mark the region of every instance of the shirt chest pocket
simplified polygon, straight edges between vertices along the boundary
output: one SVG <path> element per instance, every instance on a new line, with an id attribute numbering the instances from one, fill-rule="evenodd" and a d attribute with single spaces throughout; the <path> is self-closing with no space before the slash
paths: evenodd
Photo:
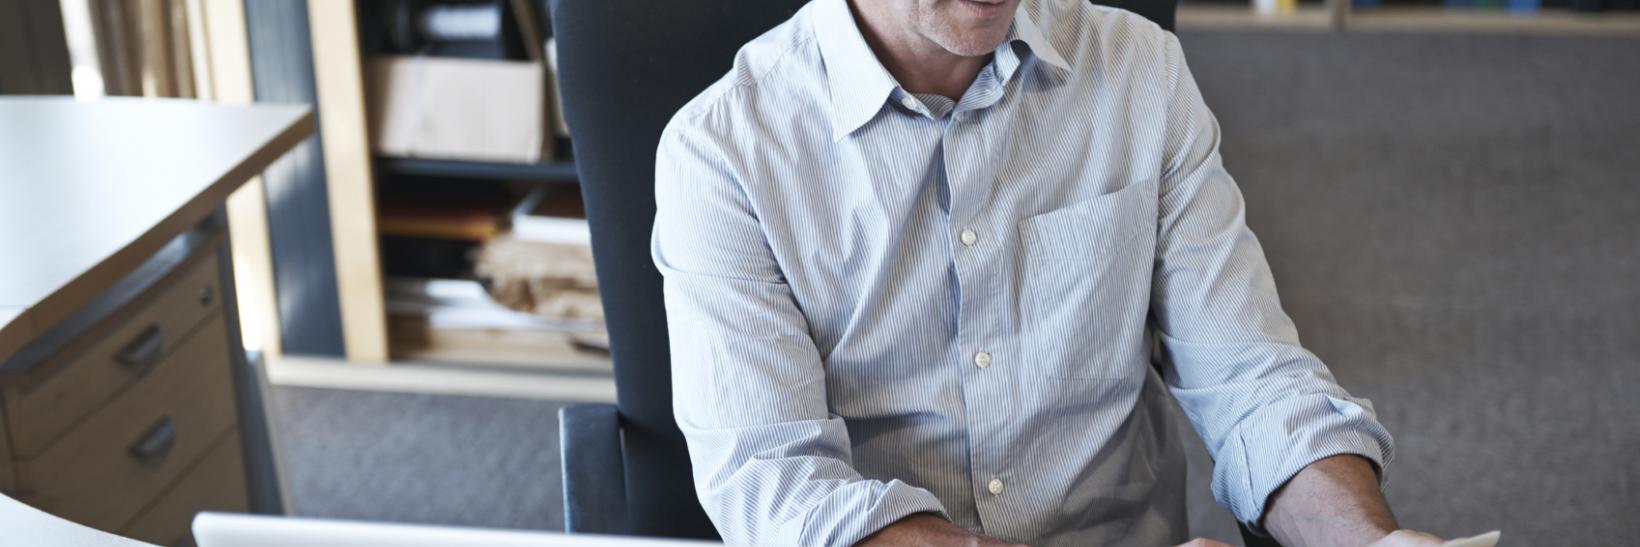
<path id="1" fill-rule="evenodd" d="M 1020 292 L 1022 339 L 1032 367 L 1041 369 L 1047 377 L 1057 379 L 1142 379 L 1149 348 L 1144 342 L 1143 328 L 1148 309 L 1156 240 L 1157 196 L 1155 180 L 1132 182 L 1122 189 L 1022 220 L 1019 225 L 1023 256 Z"/>

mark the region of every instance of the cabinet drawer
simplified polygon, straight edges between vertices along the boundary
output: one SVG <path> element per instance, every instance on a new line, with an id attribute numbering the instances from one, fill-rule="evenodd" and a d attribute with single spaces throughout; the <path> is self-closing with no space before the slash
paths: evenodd
<path id="1" fill-rule="evenodd" d="M 247 512 L 249 508 L 240 437 L 235 431 L 220 438 L 202 460 L 175 482 L 155 501 L 136 518 L 119 531 L 120 535 L 163 546 L 186 544 L 194 516 L 202 511 Z"/>
<path id="2" fill-rule="evenodd" d="M 146 375 L 152 374 L 158 363 L 177 350 L 177 345 L 208 316 L 216 314 L 221 299 L 218 262 L 211 253 L 178 267 L 172 278 L 154 289 L 152 293 L 106 320 L 116 326 L 95 329 L 87 337 L 94 337 L 53 358 L 67 360 L 54 368 L 58 371 L 40 384 L 23 388 L 7 388 L 3 394 L 6 419 L 10 426 L 13 454 L 21 460 L 36 457 L 71 427 Z"/>
<path id="3" fill-rule="evenodd" d="M 107 531 L 116 530 L 131 519 L 237 422 L 231 378 L 231 362 L 223 319 L 218 316 L 194 334 L 148 376 L 82 422 L 36 459 L 16 461 L 17 489 L 22 500 L 42 510 L 85 525 Z"/>

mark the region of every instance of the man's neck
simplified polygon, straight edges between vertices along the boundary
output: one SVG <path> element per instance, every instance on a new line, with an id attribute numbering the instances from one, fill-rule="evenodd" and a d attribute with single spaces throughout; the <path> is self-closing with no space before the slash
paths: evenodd
<path id="1" fill-rule="evenodd" d="M 961 97 L 990 60 L 990 55 L 971 57 L 956 55 L 925 37 L 906 24 L 907 18 L 895 14 L 891 10 L 906 9 L 902 3 L 877 0 L 850 0 L 848 4 L 865 39 L 881 63 L 906 91 L 913 93 L 933 93 L 956 100 Z"/>

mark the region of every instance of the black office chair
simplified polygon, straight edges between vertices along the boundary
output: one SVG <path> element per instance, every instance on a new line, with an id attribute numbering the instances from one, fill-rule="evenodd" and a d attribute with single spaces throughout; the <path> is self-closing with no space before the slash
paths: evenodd
<path id="1" fill-rule="evenodd" d="M 565 407 L 560 413 L 566 532 L 716 539 L 717 533 L 696 500 L 686 446 L 672 414 L 667 329 L 663 308 L 662 279 L 650 260 L 649 241 L 655 207 L 653 192 L 655 153 L 661 131 L 677 109 L 726 72 L 738 47 L 795 14 L 805 0 L 551 0 L 551 16 L 558 49 L 560 91 L 573 141 L 614 360 L 618 405 L 587 404 Z M 1138 13 L 1171 30 L 1176 5 L 1170 0 L 1098 1 Z"/>
<path id="2" fill-rule="evenodd" d="M 574 152 L 592 235 L 596 267 L 615 366 L 619 405 L 573 405 L 560 411 L 566 531 L 575 532 L 716 539 L 716 532 L 696 500 L 685 443 L 672 415 L 669 353 L 661 278 L 650 259 L 649 242 L 655 208 L 653 189 L 655 152 L 663 127 L 680 107 L 728 71 L 737 48 L 795 14 L 803 0 L 550 0 L 551 18 L 558 51 L 559 85 L 568 124 L 573 128 Z"/>

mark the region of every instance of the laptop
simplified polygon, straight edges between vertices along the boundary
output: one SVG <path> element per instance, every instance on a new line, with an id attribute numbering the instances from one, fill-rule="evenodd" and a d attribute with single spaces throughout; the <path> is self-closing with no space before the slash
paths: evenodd
<path id="1" fill-rule="evenodd" d="M 191 526 L 198 547 L 286 547 L 293 546 L 316 547 L 435 547 L 458 546 L 489 547 L 672 547 L 714 545 L 706 542 L 511 530 L 361 522 L 205 512 L 198 515 Z"/>
<path id="2" fill-rule="evenodd" d="M 193 522 L 194 537 L 199 547 L 286 547 L 296 545 L 307 547 L 434 547 L 457 546 L 490 547 L 675 547 L 717 545 L 706 542 L 545 532 L 361 522 L 205 512 L 198 515 Z M 1478 536 L 1449 541 L 1442 547 L 1491 547 L 1499 541 L 1499 533 L 1495 531 Z"/>

